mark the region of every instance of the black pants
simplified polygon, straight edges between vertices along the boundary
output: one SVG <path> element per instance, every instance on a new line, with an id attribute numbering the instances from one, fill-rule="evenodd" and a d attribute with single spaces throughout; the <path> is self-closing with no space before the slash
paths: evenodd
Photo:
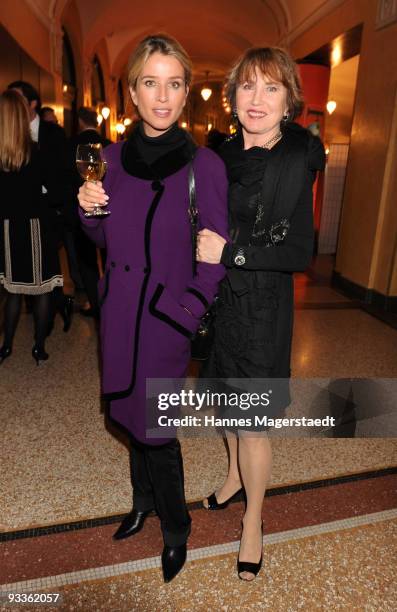
<path id="1" fill-rule="evenodd" d="M 85 235 L 83 231 L 80 228 L 76 231 L 75 240 L 79 268 L 84 288 L 87 294 L 88 300 L 92 309 L 96 312 L 99 312 L 98 296 L 97 291 L 97 285 L 99 278 L 99 273 L 97 261 L 97 252 L 95 244 Z"/>
<path id="2" fill-rule="evenodd" d="M 135 510 L 142 511 L 155 509 L 160 519 L 164 542 L 167 546 L 179 546 L 186 542 L 190 532 L 191 519 L 187 509 L 184 490 L 184 480 L 183 463 L 179 441 L 175 439 L 168 443 L 161 446 L 144 445 L 131 438 L 131 449 L 130 456 L 131 478 L 133 489 L 133 505 Z"/>

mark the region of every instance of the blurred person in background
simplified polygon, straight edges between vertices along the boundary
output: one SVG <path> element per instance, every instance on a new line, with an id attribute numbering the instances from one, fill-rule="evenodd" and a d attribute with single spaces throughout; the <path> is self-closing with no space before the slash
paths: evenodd
<path id="1" fill-rule="evenodd" d="M 56 124 L 58 124 L 58 120 L 56 116 L 55 111 L 53 108 L 49 107 L 41 107 L 39 114 L 41 120 Z"/>
<path id="2" fill-rule="evenodd" d="M 45 342 L 51 318 L 52 294 L 55 289 L 63 286 L 63 280 L 60 271 L 56 237 L 52 227 L 52 214 L 42 199 L 42 186 L 49 188 L 53 178 L 45 163 L 37 145 L 31 138 L 29 110 L 23 96 L 13 90 L 7 90 L 0 97 L 0 282 L 7 292 L 5 308 L 4 333 L 3 345 L 0 349 L 0 364 L 11 355 L 15 333 L 21 309 L 22 295 L 31 296 L 34 321 L 34 345 L 32 349 L 32 355 L 37 364 L 48 359 L 48 355 L 45 350 Z"/>
<path id="3" fill-rule="evenodd" d="M 30 128 L 32 140 L 37 143 L 43 165 L 46 169 L 47 179 L 47 187 L 42 185 L 42 194 L 43 204 L 51 209 L 53 221 L 53 231 L 57 238 L 59 244 L 63 242 L 68 257 L 69 271 L 75 284 L 79 281 L 78 272 L 74 263 L 75 257 L 73 251 L 73 245 L 70 241 L 70 236 L 65 226 L 63 214 L 66 192 L 65 156 L 66 152 L 66 136 L 63 128 L 49 121 L 45 121 L 40 118 L 41 100 L 37 91 L 29 82 L 18 80 L 9 84 L 8 89 L 16 90 L 24 97 L 28 107 L 30 119 Z M 62 288 L 57 288 L 53 293 L 53 319 L 57 310 L 63 319 L 63 328 L 65 332 L 69 330 L 71 323 L 73 311 L 73 298 L 63 293 Z"/>

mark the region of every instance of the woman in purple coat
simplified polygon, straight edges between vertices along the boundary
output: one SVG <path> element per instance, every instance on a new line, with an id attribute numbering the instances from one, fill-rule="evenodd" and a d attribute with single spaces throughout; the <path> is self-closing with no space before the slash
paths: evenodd
<path id="1" fill-rule="evenodd" d="M 160 517 L 164 541 L 162 560 L 164 580 L 169 581 L 180 571 L 186 559 L 186 545 L 191 522 L 185 502 L 182 457 L 178 440 L 153 439 L 148 436 L 146 412 L 146 378 L 184 378 L 190 359 L 190 341 L 199 326 L 200 319 L 212 302 L 225 271 L 222 264 L 198 263 L 195 276 L 192 269 L 192 242 L 189 215 L 189 171 L 192 163 L 195 178 L 199 224 L 227 237 L 227 181 L 223 163 L 211 150 L 196 147 L 188 134 L 176 124 L 185 104 L 191 78 L 190 60 L 177 41 L 163 35 L 148 37 L 140 43 L 131 57 L 128 76 L 131 97 L 142 119 L 126 142 L 114 144 L 106 148 L 107 173 L 103 184 L 84 183 L 78 198 L 82 209 L 91 213 L 94 203 L 107 204 L 111 214 L 104 218 L 88 218 L 81 214 L 84 229 L 97 245 L 108 249 L 105 273 L 99 284 L 101 306 L 102 380 L 104 396 L 110 400 L 110 415 L 131 433 L 131 475 L 133 487 L 133 510 L 123 521 L 114 537 L 121 539 L 137 533 L 142 527 L 146 516 L 155 509 Z"/>

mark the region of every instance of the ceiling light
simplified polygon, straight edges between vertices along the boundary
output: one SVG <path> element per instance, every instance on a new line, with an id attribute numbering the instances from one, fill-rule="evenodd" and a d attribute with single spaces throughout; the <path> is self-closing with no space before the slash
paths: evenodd
<path id="1" fill-rule="evenodd" d="M 101 113 L 103 117 L 105 120 L 108 119 L 108 118 L 110 114 L 110 108 L 106 106 L 104 106 L 101 111 Z"/>
<path id="2" fill-rule="evenodd" d="M 209 86 L 208 84 L 207 84 L 201 89 L 201 95 L 204 100 L 204 101 L 208 101 L 212 94 L 212 90 Z M 207 83 L 208 83 L 208 79 L 209 71 L 206 71 L 206 83 Z"/>
<path id="3" fill-rule="evenodd" d="M 335 111 L 337 104 L 335 101 L 331 100 L 329 101 L 328 101 L 326 106 L 327 110 L 330 115 Z"/>

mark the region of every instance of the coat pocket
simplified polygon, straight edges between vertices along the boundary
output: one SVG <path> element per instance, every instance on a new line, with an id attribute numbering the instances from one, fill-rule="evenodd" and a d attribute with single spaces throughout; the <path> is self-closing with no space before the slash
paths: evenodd
<path id="1" fill-rule="evenodd" d="M 185 310 L 162 284 L 158 283 L 154 293 L 149 304 L 149 312 L 155 317 L 166 323 L 183 335 L 190 339 L 193 337 L 199 325 L 200 321 L 192 316 Z"/>

